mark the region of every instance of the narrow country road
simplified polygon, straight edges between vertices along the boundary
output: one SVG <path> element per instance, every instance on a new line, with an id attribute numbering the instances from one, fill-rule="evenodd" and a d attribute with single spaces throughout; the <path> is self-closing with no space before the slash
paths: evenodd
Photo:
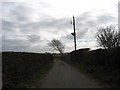
<path id="1" fill-rule="evenodd" d="M 56 58 L 55 63 L 55 65 L 53 67 L 48 73 L 45 78 L 44 78 L 37 83 L 37 87 L 40 88 L 103 88 L 103 87 L 99 85 L 94 81 L 88 78 L 88 77 L 81 73 L 77 70 L 66 63 L 58 59 L 58 61 Z"/>

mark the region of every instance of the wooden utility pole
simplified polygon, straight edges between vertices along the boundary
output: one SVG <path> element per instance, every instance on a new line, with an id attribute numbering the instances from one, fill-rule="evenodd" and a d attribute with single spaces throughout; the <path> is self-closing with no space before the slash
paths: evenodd
<path id="1" fill-rule="evenodd" d="M 75 28 L 76 30 L 75 25 L 75 19 L 73 15 L 73 23 L 72 21 L 74 33 L 70 33 L 74 36 L 74 40 L 75 52 L 76 50 L 76 35 Z"/>

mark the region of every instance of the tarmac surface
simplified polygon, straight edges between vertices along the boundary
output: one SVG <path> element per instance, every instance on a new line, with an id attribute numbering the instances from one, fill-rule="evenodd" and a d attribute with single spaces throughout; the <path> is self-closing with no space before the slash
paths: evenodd
<path id="1" fill-rule="evenodd" d="M 103 87 L 93 80 L 92 80 L 86 76 L 82 73 L 77 70 L 66 63 L 59 59 L 57 60 L 56 58 L 55 63 L 55 65 L 53 67 L 44 78 L 37 83 L 37 88 L 103 88 Z"/>

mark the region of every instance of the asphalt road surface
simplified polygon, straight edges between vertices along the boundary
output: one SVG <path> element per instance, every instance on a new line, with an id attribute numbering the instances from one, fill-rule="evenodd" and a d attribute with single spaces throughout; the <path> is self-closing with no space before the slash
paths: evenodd
<path id="1" fill-rule="evenodd" d="M 44 78 L 37 83 L 37 87 L 40 88 L 104 88 L 101 86 L 96 82 L 92 80 L 83 74 L 81 73 L 77 70 L 66 63 L 58 59 L 59 60 L 55 60 L 55 65 L 53 67 Z"/>

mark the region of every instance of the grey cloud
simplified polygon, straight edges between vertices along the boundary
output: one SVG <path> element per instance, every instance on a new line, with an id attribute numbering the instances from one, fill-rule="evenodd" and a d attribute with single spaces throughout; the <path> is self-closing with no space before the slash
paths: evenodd
<path id="1" fill-rule="evenodd" d="M 77 36 L 77 40 L 78 39 L 84 38 L 84 36 L 87 32 L 88 30 L 88 28 L 82 28 L 81 30 L 77 31 L 76 36 Z M 70 34 L 72 33 L 68 34 L 65 36 L 64 36 L 60 38 L 65 38 L 69 40 L 73 39 L 73 36 Z"/>
<path id="2" fill-rule="evenodd" d="M 43 8 L 47 8 L 46 7 L 48 8 L 52 6 L 51 5 L 43 1 L 41 1 L 37 3 L 42 6 Z"/>
<path id="3" fill-rule="evenodd" d="M 89 11 L 87 12 L 85 12 L 80 15 L 76 17 L 76 26 L 78 26 L 78 28 L 82 26 L 86 26 L 86 23 L 89 21 L 91 21 L 92 16 L 93 18 L 92 13 L 94 12 Z"/>
<path id="4" fill-rule="evenodd" d="M 76 22 L 77 20 L 76 26 L 78 29 L 82 27 L 89 27 L 87 28 L 91 27 L 90 28 L 98 26 L 102 24 L 102 25 L 108 23 L 112 22 L 116 22 L 117 20 L 117 18 L 113 16 L 109 13 L 104 13 L 98 16 L 94 16 L 95 13 L 93 12 L 86 12 L 84 13 L 80 15 L 79 14 L 79 18 L 78 16 L 77 18 Z"/>
<path id="5" fill-rule="evenodd" d="M 119 0 L 118 7 L 118 27 L 120 31 L 120 2 Z"/>
<path id="6" fill-rule="evenodd" d="M 46 19 L 41 21 L 41 20 L 35 23 L 31 23 L 31 25 L 35 28 L 36 27 L 37 28 L 41 28 L 46 29 L 44 28 L 55 29 L 60 29 L 58 30 L 69 29 L 71 27 L 70 20 L 71 19 L 65 18 L 59 19 L 55 19 L 51 17 L 47 16 L 50 17 Z"/>
<path id="7" fill-rule="evenodd" d="M 107 13 L 105 13 L 96 17 L 93 17 L 92 14 L 94 12 L 86 12 L 82 14 L 78 16 L 77 15 L 76 22 L 76 27 L 77 35 L 77 39 L 86 38 L 88 37 L 85 35 L 90 35 L 90 34 L 94 36 L 91 36 L 89 37 L 92 38 L 95 36 L 92 34 L 95 34 L 96 30 L 97 31 L 96 27 L 99 27 L 101 25 L 112 22 L 116 22 L 116 18 L 113 16 Z M 72 35 L 70 34 L 66 34 L 68 35 L 61 37 L 64 38 L 69 39 L 73 39 Z M 88 30 L 89 32 L 89 34 L 87 34 Z M 93 18 L 95 19 L 92 19 Z"/>
<path id="8" fill-rule="evenodd" d="M 3 19 L 2 22 L 2 24 L 3 28 L 2 26 L 3 31 L 5 31 L 9 32 L 14 31 L 17 27 L 18 29 L 18 24 L 12 21 L 8 21 Z"/>
<path id="9" fill-rule="evenodd" d="M 73 36 L 70 34 L 65 35 L 67 36 L 60 37 L 62 38 L 69 39 L 69 40 L 73 39 Z"/>
<path id="10" fill-rule="evenodd" d="M 6 18 L 8 18 L 10 15 L 10 19 L 14 21 L 18 21 L 20 22 L 23 21 L 21 22 L 25 21 L 29 21 L 30 17 L 28 16 L 30 16 L 32 12 L 31 13 L 32 9 L 32 8 L 29 7 L 23 3 L 7 3 L 7 2 L 3 4 L 3 19 Z M 9 15 L 9 16 L 8 17 L 8 15 Z"/>
<path id="11" fill-rule="evenodd" d="M 2 51 L 22 51 L 22 52 L 26 51 L 31 52 L 49 52 L 49 47 L 47 46 L 45 41 L 43 40 L 44 41 L 40 41 L 43 43 L 37 42 L 39 43 L 32 43 L 27 40 L 22 39 L 24 40 L 21 39 L 10 39 L 6 37 L 3 37 L 2 40 Z M 30 41 L 34 42 L 33 39 L 35 39 L 36 36 L 32 35 L 29 37 L 31 38 Z"/>
<path id="12" fill-rule="evenodd" d="M 3 38 L 2 41 L 2 51 L 10 51 L 8 50 L 13 51 L 25 51 L 29 46 L 30 48 L 30 45 L 27 41 L 14 39 L 9 39 Z"/>
<path id="13" fill-rule="evenodd" d="M 56 33 L 57 30 L 57 33 L 62 32 L 63 32 L 67 29 L 71 29 L 72 25 L 71 26 L 70 22 L 72 18 L 66 18 L 56 19 L 53 17 L 47 15 L 43 18 L 45 19 L 40 19 L 40 20 L 35 22 L 29 21 L 28 22 L 26 18 L 30 18 L 26 16 L 29 14 L 30 9 L 26 7 L 22 6 L 24 7 L 20 6 L 17 6 L 13 11 L 12 9 L 12 14 L 11 12 L 10 16 L 14 16 L 14 14 L 16 18 L 17 18 L 19 19 L 15 19 L 11 20 L 14 22 L 10 22 L 10 24 L 11 25 L 6 25 L 9 24 L 9 23 L 5 23 L 3 27 L 5 28 L 2 30 L 19 28 L 22 33 L 26 34 L 30 34 L 37 33 L 43 30 L 47 32 L 54 33 Z M 89 27 L 95 25 L 93 24 L 97 24 L 93 21 L 88 20 L 92 17 L 92 12 L 86 12 L 84 13 L 78 17 L 76 19 L 76 27 L 79 31 L 80 28 L 80 30 L 84 27 Z M 21 21 L 25 21 L 23 23 L 19 22 Z M 19 13 L 21 12 L 26 12 L 24 13 Z M 5 22 L 4 20 L 3 22 Z M 5 26 L 7 27 L 4 27 Z"/>
<path id="14" fill-rule="evenodd" d="M 49 46 L 45 45 L 41 45 L 41 44 L 41 43 L 34 46 L 29 48 L 27 51 L 34 52 L 49 52 L 50 50 Z M 42 41 L 42 43 L 43 43 L 43 42 Z"/>
<path id="15" fill-rule="evenodd" d="M 97 21 L 99 25 L 99 22 L 101 24 L 105 24 L 110 22 L 114 22 L 118 20 L 113 16 L 110 14 L 106 13 L 104 14 L 103 14 L 97 17 Z"/>
<path id="16" fill-rule="evenodd" d="M 5 4 L 5 6 L 3 6 L 6 10 L 7 6 L 7 5 L 11 8 L 13 9 L 10 9 L 9 13 L 5 12 L 3 12 L 3 19 L 4 21 L 4 17 L 6 18 L 10 17 L 13 22 L 14 20 L 14 23 L 19 24 L 19 28 L 25 28 L 25 29 L 29 27 L 32 29 L 34 28 L 38 29 L 41 28 L 45 29 L 43 28 L 49 28 L 54 29 L 52 28 L 61 29 L 59 30 L 65 29 L 70 27 L 70 20 L 69 18 L 57 19 L 54 18 L 50 16 L 46 15 L 46 18 L 45 15 L 43 20 L 40 19 L 40 20 L 36 22 L 30 21 L 30 19 L 32 15 L 33 12 L 30 11 L 33 11 L 32 8 L 28 7 L 23 4 L 11 5 L 12 6 L 8 5 L 13 3 L 7 3 L 9 4 Z M 42 13 L 38 13 L 43 16 L 44 14 Z M 7 13 L 7 15 L 5 14 L 4 13 Z M 11 24 L 13 23 L 12 21 Z"/>
<path id="17" fill-rule="evenodd" d="M 76 31 L 77 31 L 77 39 L 83 38 L 86 32 L 86 34 L 90 26 L 94 23 L 94 21 L 91 21 L 92 23 L 90 23 L 90 20 L 92 16 L 92 12 L 89 11 L 82 14 L 76 17 Z M 66 36 L 64 36 L 62 38 L 66 38 L 66 39 L 73 39 L 73 36 L 71 34 L 67 34 Z M 70 25 L 69 27 L 71 27 Z M 89 25 L 88 25 L 89 24 Z M 90 24 L 91 24 L 91 25 Z M 70 28 L 71 29 L 71 28 Z"/>
<path id="18" fill-rule="evenodd" d="M 82 21 L 80 22 L 85 21 L 87 21 L 85 20 L 91 19 L 93 11 L 92 13 L 92 11 L 89 11 L 85 12 L 80 15 L 76 17 L 77 21 Z"/>
<path id="19" fill-rule="evenodd" d="M 77 39 L 80 39 L 85 37 L 83 36 L 87 33 L 88 29 L 89 28 L 84 28 L 84 29 L 78 32 L 77 35 Z"/>
<path id="20" fill-rule="evenodd" d="M 5 11 L 3 13 L 3 20 L 2 18 L 3 26 L 3 33 L 6 34 L 16 35 L 16 32 L 21 34 L 22 33 L 27 39 L 28 40 L 24 40 L 12 39 L 14 40 L 8 39 L 3 39 L 3 50 L 28 50 L 45 51 L 47 47 L 43 47 L 42 45 L 38 44 L 38 42 L 42 37 L 42 35 L 38 35 L 39 33 L 43 31 L 49 33 L 57 34 L 61 32 L 69 32 L 66 30 L 71 30 L 72 28 L 72 24 L 71 26 L 70 21 L 73 19 L 71 18 L 65 18 L 57 19 L 44 13 L 40 12 L 35 12 L 40 14 L 39 15 L 38 20 L 34 21 L 31 20 L 31 18 L 32 14 L 35 11 L 30 7 L 34 7 L 33 6 L 29 7 L 24 4 L 7 3 L 4 7 Z M 76 16 L 76 23 L 77 35 L 77 39 L 86 38 L 85 36 L 90 34 L 92 32 L 91 28 L 93 28 L 97 27 L 102 24 L 104 24 L 108 22 L 115 22 L 116 20 L 116 18 L 109 14 L 105 13 L 101 15 L 95 17 L 93 16 L 94 12 L 86 12 L 78 16 Z M 61 38 L 63 38 L 67 40 L 72 40 L 73 38 L 74 37 L 70 34 L 66 34 L 66 36 L 61 36 Z M 41 46 L 43 48 L 39 48 L 38 50 L 38 46 L 30 47 L 33 45 L 30 43 L 35 43 Z M 87 31 L 90 31 L 91 29 L 91 32 L 90 33 Z M 32 13 L 31 12 L 32 11 L 33 11 Z M 43 43 L 45 43 L 44 41 Z"/>
<path id="21" fill-rule="evenodd" d="M 3 12 L 2 16 L 3 16 L 2 20 L 2 24 L 3 28 L 2 26 L 3 32 L 3 33 L 6 32 L 4 33 L 9 32 L 13 32 L 13 34 L 15 30 L 16 32 L 16 29 L 22 30 L 24 28 L 25 31 L 26 29 L 27 28 L 31 26 L 29 26 L 25 28 L 21 26 L 23 26 L 29 23 L 30 21 L 30 17 L 28 17 L 32 14 L 30 12 L 32 11 L 31 8 L 30 8 L 26 6 L 24 5 L 26 4 L 20 3 L 11 3 L 5 2 L 7 3 L 3 3 Z"/>
<path id="22" fill-rule="evenodd" d="M 36 42 L 40 40 L 40 36 L 36 35 L 30 35 L 27 37 L 30 42 Z"/>
<path id="23" fill-rule="evenodd" d="M 34 22 L 29 20 L 32 18 L 28 16 L 31 15 L 32 15 L 30 11 L 33 11 L 29 8 L 24 6 L 26 5 L 23 4 L 23 5 L 20 4 L 19 6 L 19 4 L 11 6 L 13 5 L 11 5 L 9 6 L 9 3 L 4 6 L 5 9 L 6 7 L 9 11 L 9 8 L 7 6 L 8 4 L 8 6 L 13 9 L 10 9 L 9 13 L 7 12 L 3 12 L 3 20 L 2 18 L 3 26 L 3 31 L 13 31 L 15 29 L 19 28 L 22 33 L 25 34 L 30 34 L 35 33 L 35 34 L 42 30 L 49 32 L 56 33 L 56 30 L 58 30 L 58 33 L 62 31 L 63 29 L 66 30 L 64 29 L 69 29 L 71 28 L 70 19 L 68 18 L 56 19 L 48 15 L 45 15 L 45 17 L 43 13 L 38 13 L 43 16 L 44 16 L 42 20 L 41 17 L 39 20 Z M 10 4 L 12 4 L 11 2 Z"/>

